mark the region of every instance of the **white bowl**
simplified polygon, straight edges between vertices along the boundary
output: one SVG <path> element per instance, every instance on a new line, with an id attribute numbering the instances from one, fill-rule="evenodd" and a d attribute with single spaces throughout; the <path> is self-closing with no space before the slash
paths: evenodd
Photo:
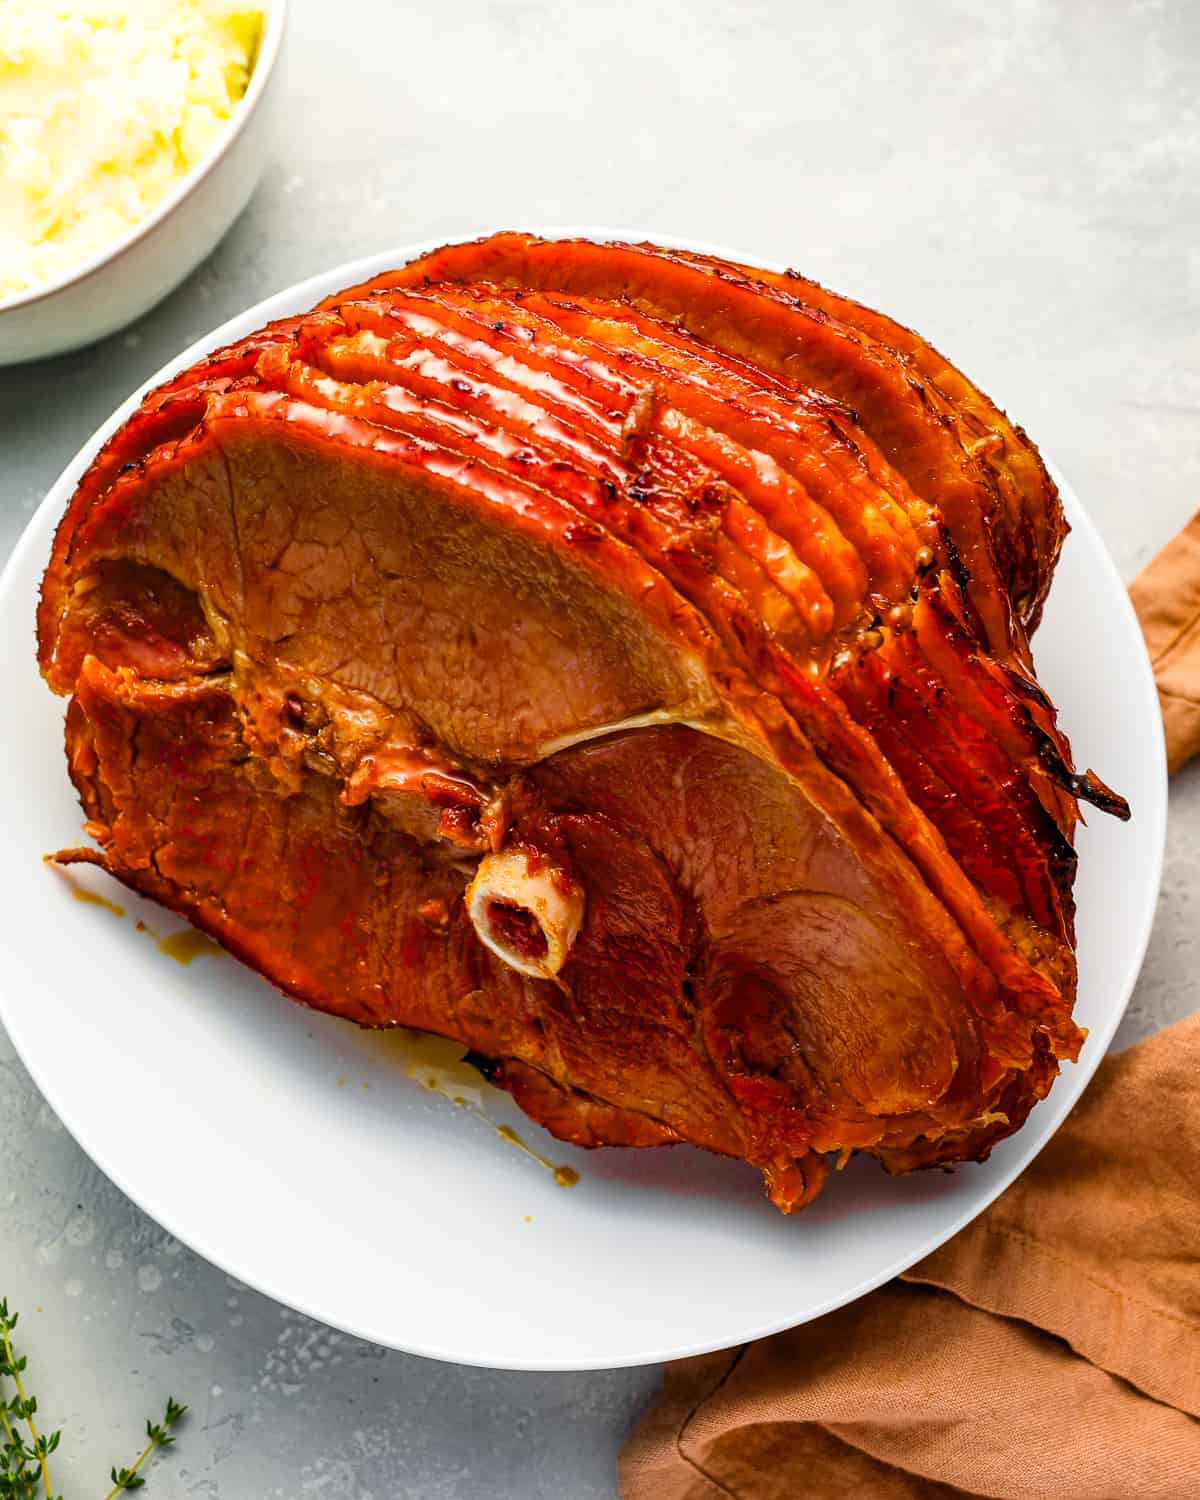
<path id="1" fill-rule="evenodd" d="M 81 263 L 74 271 L 0 305 L 0 366 L 51 356 L 95 342 L 140 317 L 177 286 L 215 247 L 248 202 L 261 174 L 274 97 L 276 69 L 286 18 L 287 0 L 260 0 L 264 14 L 263 34 L 247 89 L 216 145 L 150 213 L 117 242 Z"/>

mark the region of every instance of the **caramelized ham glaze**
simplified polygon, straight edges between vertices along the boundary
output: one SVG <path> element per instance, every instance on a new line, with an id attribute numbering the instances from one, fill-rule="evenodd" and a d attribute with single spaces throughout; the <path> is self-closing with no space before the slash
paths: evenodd
<path id="1" fill-rule="evenodd" d="M 39 663 L 51 688 L 68 696 L 67 761 L 99 851 L 73 851 L 196 923 L 298 1000 L 368 1026 L 409 1025 L 457 1038 L 536 1121 L 581 1146 L 693 1143 L 752 1162 L 785 1212 L 820 1190 L 829 1158 L 867 1150 L 893 1171 L 979 1158 L 1021 1124 L 1083 1039 L 1074 1021 L 1073 836 L 1079 798 L 1125 817 L 1125 804 L 1072 759 L 1027 647 L 1066 531 L 1056 492 L 1032 444 L 959 372 L 912 332 L 811 282 L 678 251 L 504 235 L 435 252 L 218 352 L 150 395 L 92 464 L 59 528 L 38 611 Z"/>

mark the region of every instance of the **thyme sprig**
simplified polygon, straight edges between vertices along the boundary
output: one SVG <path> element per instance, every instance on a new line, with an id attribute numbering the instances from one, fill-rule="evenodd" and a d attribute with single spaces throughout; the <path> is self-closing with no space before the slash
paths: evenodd
<path id="1" fill-rule="evenodd" d="M 162 1420 L 157 1425 L 148 1419 L 146 1423 L 147 1444 L 130 1468 L 112 1468 L 110 1476 L 114 1486 L 104 1498 L 110 1500 L 122 1491 L 132 1491 L 145 1485 L 145 1477 L 138 1472 L 149 1456 L 158 1449 L 164 1449 L 174 1444 L 175 1439 L 170 1430 L 187 1409 L 169 1396 Z"/>
<path id="2" fill-rule="evenodd" d="M 44 1491 L 45 1500 L 64 1500 L 52 1485 L 48 1461 L 60 1444 L 60 1430 L 40 1432 L 35 1419 L 38 1408 L 36 1396 L 26 1394 L 24 1379 L 28 1357 L 16 1353 L 12 1338 L 20 1315 L 9 1311 L 7 1299 L 0 1299 L 0 1484 L 0 1500 L 38 1500 L 39 1492 Z M 158 1423 L 146 1420 L 147 1443 L 130 1468 L 113 1467 L 110 1472 L 112 1486 L 103 1500 L 143 1487 L 147 1480 L 140 1470 L 154 1451 L 171 1446 L 176 1440 L 171 1430 L 188 1409 L 169 1396 L 163 1416 Z M 7 1396 L 4 1381 L 9 1381 L 15 1394 Z"/>
<path id="3" fill-rule="evenodd" d="M 24 1498 L 33 1493 L 41 1482 L 48 1500 L 62 1500 L 55 1496 L 50 1482 L 47 1458 L 58 1447 L 60 1432 L 40 1434 L 35 1420 L 37 1398 L 26 1394 L 22 1377 L 27 1365 L 27 1357 L 15 1355 L 12 1336 L 18 1321 L 18 1313 L 10 1314 L 6 1299 L 0 1301 L 0 1377 L 7 1377 L 15 1389 L 15 1395 L 6 1400 L 0 1387 L 0 1423 L 4 1432 L 3 1466 L 0 1470 L 0 1495 Z M 28 1430 L 28 1439 L 22 1433 L 22 1423 Z"/>

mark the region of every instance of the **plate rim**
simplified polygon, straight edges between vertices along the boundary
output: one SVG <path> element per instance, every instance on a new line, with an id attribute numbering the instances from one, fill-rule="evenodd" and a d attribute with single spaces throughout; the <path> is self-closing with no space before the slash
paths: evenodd
<path id="1" fill-rule="evenodd" d="M 1122 999 L 1102 1027 L 1091 1027 L 1087 1051 L 1041 1105 L 1043 1123 L 1034 1135 L 1029 1123 L 1011 1139 L 1020 1143 L 1011 1165 L 968 1195 L 967 1206 L 927 1239 L 921 1239 L 855 1285 L 813 1304 L 798 1316 L 792 1310 L 741 1333 L 734 1342 L 747 1342 L 810 1322 L 873 1291 L 939 1248 L 985 1211 L 1021 1175 L 1052 1138 L 1088 1088 L 1127 1009 L 1147 951 L 1161 884 L 1166 838 L 1167 771 L 1163 731 L 1150 659 L 1144 650 L 1138 659 L 1141 692 L 1156 708 L 1149 724 L 1148 764 L 1153 761 L 1154 776 L 1136 816 L 1155 822 L 1148 874 L 1128 949 Z M 498 231 L 492 227 L 447 237 L 439 235 L 358 257 L 303 279 L 250 305 L 190 344 L 144 381 L 78 449 L 28 520 L 0 575 L 0 606 L 29 566 L 29 553 L 43 542 L 38 534 L 53 507 L 55 526 L 84 468 L 148 392 L 207 353 L 288 310 L 302 310 L 336 289 L 404 264 L 443 245 L 475 239 Z M 708 1353 L 730 1345 L 710 1340 L 601 1358 L 531 1360 L 487 1350 L 477 1354 L 426 1342 L 402 1343 L 322 1312 L 310 1299 L 280 1296 L 258 1276 L 248 1276 L 224 1250 L 213 1253 L 193 1228 L 183 1234 L 128 1186 L 123 1173 L 86 1146 L 86 1125 L 77 1130 L 70 1101 L 61 1099 L 26 1055 L 7 1000 L 7 985 L 0 983 L 0 1021 L 29 1077 L 85 1155 L 141 1211 L 209 1263 L 272 1301 L 363 1340 L 422 1357 L 469 1367 L 516 1371 L 553 1372 L 632 1368 Z M 701 240 L 653 231 L 570 224 L 525 230 L 546 239 L 584 238 L 600 242 L 650 240 L 669 248 L 719 256 L 775 271 L 786 269 L 780 263 Z M 1125 586 L 1100 533 L 1074 489 L 1054 463 L 1043 453 L 1043 460 L 1067 502 L 1072 529 L 1086 537 L 1097 564 L 1121 599 L 1124 628 L 1140 639 L 1141 629 Z"/>

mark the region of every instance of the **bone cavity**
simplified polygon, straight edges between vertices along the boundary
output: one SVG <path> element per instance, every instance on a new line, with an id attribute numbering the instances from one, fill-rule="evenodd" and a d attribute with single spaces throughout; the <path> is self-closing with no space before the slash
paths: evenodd
<path id="1" fill-rule="evenodd" d="M 535 978 L 552 978 L 563 967 L 582 924 L 585 903 L 583 888 L 561 869 L 548 864 L 528 851 L 515 848 L 483 856 L 465 896 L 467 911 L 476 933 L 487 948 L 517 971 Z"/>

